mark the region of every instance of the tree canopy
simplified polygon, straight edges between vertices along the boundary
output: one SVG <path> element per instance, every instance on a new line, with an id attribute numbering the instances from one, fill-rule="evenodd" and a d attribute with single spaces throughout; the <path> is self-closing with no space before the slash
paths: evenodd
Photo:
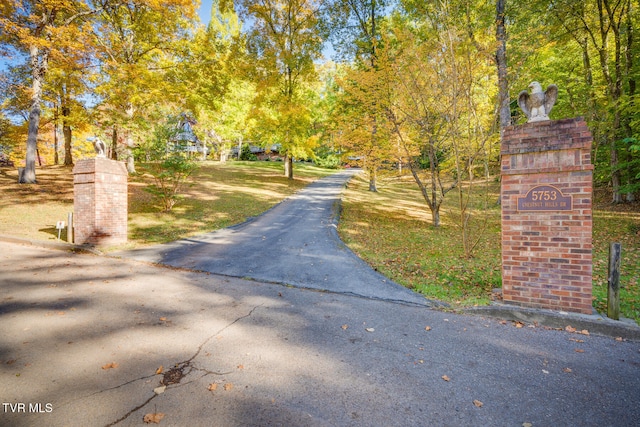
<path id="1" fill-rule="evenodd" d="M 433 215 L 439 200 L 460 180 L 466 180 L 479 170 L 489 172 L 497 165 L 500 128 L 525 121 L 512 100 L 533 81 L 560 86 L 560 97 L 551 119 L 583 115 L 594 135 L 593 157 L 597 184 L 610 187 L 613 202 L 632 201 L 640 190 L 640 121 L 637 114 L 638 45 L 636 35 L 640 17 L 638 0 L 534 0 L 525 4 L 503 0 L 488 3 L 476 0 L 399 1 L 367 0 L 213 0 L 212 16 L 206 26 L 198 21 L 195 3 L 189 0 L 10 0 L 0 3 L 0 54 L 6 63 L 0 72 L 1 109 L 10 121 L 0 149 L 24 169 L 20 181 L 34 183 L 36 161 L 53 162 L 59 150 L 66 165 L 75 161 L 71 154 L 89 134 L 108 140 L 110 157 L 128 161 L 130 171 L 134 171 L 134 158 L 145 159 L 145 145 L 171 118 L 185 112 L 194 117 L 198 137 L 215 145 L 218 154 L 243 140 L 267 147 L 277 146 L 284 157 L 285 173 L 293 178 L 293 158 L 312 158 L 319 152 L 340 156 L 344 162 L 359 162 L 369 172 L 371 189 L 376 190 L 375 177 L 403 167 L 411 169 Z M 65 143 L 46 150 L 60 132 Z"/>

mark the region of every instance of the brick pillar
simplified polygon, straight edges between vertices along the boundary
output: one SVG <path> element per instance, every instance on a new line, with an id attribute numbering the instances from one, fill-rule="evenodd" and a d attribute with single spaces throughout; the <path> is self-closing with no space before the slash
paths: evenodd
<path id="1" fill-rule="evenodd" d="M 100 245 L 125 243 L 127 240 L 128 192 L 127 172 L 125 163 L 99 157 L 91 159 L 85 159 L 78 161 L 73 170 L 74 178 L 74 223 L 75 243 Z"/>
<path id="2" fill-rule="evenodd" d="M 502 289 L 504 302 L 527 307 L 551 309 L 592 314 L 592 174 L 591 153 L 592 137 L 583 119 L 578 119 L 539 122 L 505 128 L 501 150 L 502 259 Z"/>

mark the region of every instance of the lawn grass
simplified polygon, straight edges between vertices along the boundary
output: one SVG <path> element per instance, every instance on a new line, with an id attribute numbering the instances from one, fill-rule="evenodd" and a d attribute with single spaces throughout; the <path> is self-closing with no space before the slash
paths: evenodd
<path id="1" fill-rule="evenodd" d="M 16 168 L 0 168 L 0 234 L 17 236 L 31 239 L 53 241 L 57 240 L 58 232 L 55 225 L 59 221 L 67 221 L 68 213 L 73 212 L 73 176 L 69 167 L 56 166 L 37 169 L 37 177 L 39 184 L 18 184 L 18 174 Z M 66 231 L 62 237 L 66 240 Z"/>
<path id="2" fill-rule="evenodd" d="M 145 173 L 144 165 L 138 165 L 138 174 L 129 178 L 129 218 L 128 242 L 126 246 L 105 248 L 109 250 L 137 247 L 150 244 L 162 243 L 240 223 L 267 210 L 314 180 L 336 172 L 304 163 L 296 163 L 294 168 L 295 180 L 288 180 L 283 173 L 283 164 L 276 162 L 203 162 L 194 176 L 194 184 L 185 191 L 184 198 L 168 213 L 162 213 L 143 187 L 152 182 L 152 177 Z M 39 240 L 56 241 L 58 233 L 55 227 L 57 221 L 67 220 L 68 213 L 73 211 L 73 176 L 71 167 L 51 166 L 37 169 L 38 184 L 17 184 L 17 170 L 10 168 L 0 168 L 0 234 L 11 235 Z M 62 240 L 66 239 L 66 232 L 62 231 Z"/>
<path id="3" fill-rule="evenodd" d="M 480 249 L 473 258 L 465 259 L 460 236 L 461 231 L 455 222 L 457 201 L 456 194 L 449 193 L 441 209 L 441 227 L 433 228 L 430 212 L 417 187 L 410 177 L 388 179 L 380 183 L 377 193 L 368 192 L 368 182 L 361 176 L 352 180 L 343 196 L 341 220 L 339 226 L 340 235 L 347 245 L 376 269 L 396 282 L 423 294 L 429 298 L 447 302 L 455 306 L 489 303 L 493 289 L 501 287 L 500 250 L 500 209 L 497 204 L 499 183 L 490 183 L 489 194 L 491 201 L 485 229 L 481 236 Z"/>
<path id="4" fill-rule="evenodd" d="M 472 259 L 464 259 L 459 228 L 455 223 L 458 216 L 457 194 L 451 192 L 446 196 L 442 209 L 442 225 L 439 229 L 432 226 L 429 210 L 414 182 L 409 177 L 386 179 L 380 183 L 378 193 L 368 192 L 368 183 L 362 176 L 352 179 L 343 197 L 339 234 L 347 245 L 376 269 L 393 280 L 430 298 L 447 302 L 455 308 L 467 306 L 488 304 L 491 300 L 499 297 L 493 290 L 501 287 L 500 208 L 498 204 L 499 184 L 496 180 L 489 181 L 486 193 L 481 185 L 476 187 L 483 197 L 485 192 L 493 202 L 488 204 L 486 221 L 475 221 L 485 226 L 476 226 L 472 234 L 482 237 Z M 594 307 L 601 312 L 606 312 L 608 253 L 610 241 L 622 242 L 623 252 L 621 279 L 621 314 L 640 322 L 640 204 L 609 205 L 605 196 L 594 199 L 594 228 L 593 235 L 594 255 L 593 278 Z M 479 213 L 475 220 L 482 219 Z M 478 199 L 475 204 L 482 205 Z"/>
<path id="5" fill-rule="evenodd" d="M 596 192 L 593 224 L 593 242 L 594 246 L 593 265 L 593 286 L 594 306 L 599 312 L 607 313 L 608 262 L 610 242 L 619 242 L 622 246 L 620 288 L 621 315 L 628 318 L 634 318 L 640 325 L 640 203 L 626 204 L 616 206 L 609 204 L 610 196 L 601 192 Z"/>

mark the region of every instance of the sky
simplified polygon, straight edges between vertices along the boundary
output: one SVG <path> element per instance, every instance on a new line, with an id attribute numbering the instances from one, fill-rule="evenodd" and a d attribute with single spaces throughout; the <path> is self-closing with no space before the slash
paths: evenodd
<path id="1" fill-rule="evenodd" d="M 198 10 L 198 14 L 202 23 L 206 25 L 207 24 L 209 23 L 211 16 L 212 0 L 201 0 L 200 8 Z"/>

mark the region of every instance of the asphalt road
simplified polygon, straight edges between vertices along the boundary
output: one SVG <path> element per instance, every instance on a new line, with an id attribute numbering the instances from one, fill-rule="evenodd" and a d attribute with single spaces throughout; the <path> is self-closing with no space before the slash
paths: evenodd
<path id="1" fill-rule="evenodd" d="M 296 288 L 211 274 L 159 267 L 134 261 L 0 242 L 0 402 L 0 426 L 142 426 L 146 414 L 163 414 L 159 426 L 301 426 L 401 426 L 534 426 L 637 426 L 640 419 L 640 343 L 446 312 L 413 305 Z"/>
<path id="2" fill-rule="evenodd" d="M 435 303 L 391 281 L 372 269 L 343 244 L 336 231 L 341 192 L 345 184 L 359 170 L 345 170 L 315 182 L 260 216 L 238 226 L 162 245 L 114 254 L 122 257 L 236 277 L 246 278 L 376 299 L 422 305 L 434 305 Z"/>

